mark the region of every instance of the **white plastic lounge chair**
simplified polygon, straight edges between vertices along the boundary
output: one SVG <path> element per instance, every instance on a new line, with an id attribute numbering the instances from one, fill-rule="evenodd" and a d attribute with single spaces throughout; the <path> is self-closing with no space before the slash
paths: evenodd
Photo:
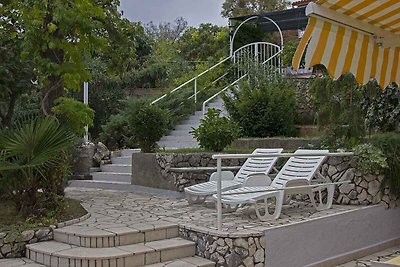
<path id="1" fill-rule="evenodd" d="M 310 156 L 294 156 L 289 159 L 269 186 L 258 186 L 244 187 L 233 190 L 225 191 L 222 196 L 222 203 L 229 207 L 229 209 L 234 209 L 243 204 L 252 204 L 255 206 L 256 214 L 261 221 L 265 221 L 271 219 L 278 219 L 281 213 L 282 206 L 286 197 L 295 194 L 307 194 L 315 208 L 318 210 L 329 209 L 332 203 L 335 185 L 318 186 L 318 188 L 308 187 L 316 173 L 326 156 L 312 156 L 312 154 L 318 154 L 328 153 L 328 150 L 297 150 L 294 154 L 305 153 L 311 154 Z M 275 199 L 275 210 L 273 214 L 269 214 L 268 207 L 272 199 Z M 322 192 L 327 189 L 327 197 L 325 205 L 323 202 Z M 314 192 L 319 192 L 319 204 L 315 203 Z M 272 191 L 275 189 L 283 189 L 286 187 L 297 187 L 304 186 L 302 188 Z M 217 195 L 213 195 L 213 199 L 217 199 Z M 265 211 L 261 214 L 260 209 Z"/>
<path id="2" fill-rule="evenodd" d="M 222 191 L 226 191 L 244 186 L 252 186 L 248 181 L 248 177 L 253 177 L 252 182 L 257 180 L 259 184 L 265 184 L 264 181 L 270 180 L 267 175 L 269 174 L 278 158 L 276 157 L 269 157 L 265 158 L 248 158 L 236 175 L 229 171 L 222 171 Z M 186 198 L 190 204 L 199 203 L 204 202 L 207 196 L 211 196 L 217 192 L 217 172 L 214 172 L 210 177 L 209 182 L 207 182 L 191 186 L 184 189 Z M 279 154 L 284 150 L 280 148 L 278 149 L 255 149 L 251 154 Z"/>

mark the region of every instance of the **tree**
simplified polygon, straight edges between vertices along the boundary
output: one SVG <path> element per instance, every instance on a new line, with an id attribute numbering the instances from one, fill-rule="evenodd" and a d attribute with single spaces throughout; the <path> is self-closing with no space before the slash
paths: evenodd
<path id="1" fill-rule="evenodd" d="M 25 55 L 31 57 L 40 81 L 44 85 L 42 107 L 45 114 L 51 114 L 51 109 L 56 99 L 63 96 L 65 89 L 79 89 L 82 82 L 90 78 L 90 72 L 88 68 L 88 61 L 96 51 L 103 47 L 113 49 L 114 55 L 122 52 L 115 46 L 107 44 L 107 39 L 118 39 L 113 35 L 122 24 L 127 25 L 126 21 L 121 20 L 121 15 L 118 11 L 119 0 L 39 0 L 25 1 L 9 0 L 2 7 L 2 14 L 12 14 L 22 27 L 21 35 L 23 39 L 23 47 Z M 134 46 L 126 51 L 122 51 L 124 56 L 132 53 Z M 13 12 L 4 13 L 4 10 L 12 10 Z"/>
<path id="2" fill-rule="evenodd" d="M 0 78 L 0 121 L 2 126 L 9 127 L 11 124 L 18 98 L 23 94 L 32 90 L 34 86 L 33 82 L 35 78 L 31 61 L 22 58 L 22 46 L 21 31 L 18 20 L 14 19 L 16 15 L 15 11 L 3 9 L 1 6 L 0 10 L 4 16 L 0 16 Z"/>
<path id="3" fill-rule="evenodd" d="M 248 15 L 258 14 L 276 10 L 283 10 L 286 8 L 288 1 L 284 0 L 225 0 L 222 6 L 222 10 L 221 15 L 224 17 L 234 17 Z"/>
<path id="4" fill-rule="evenodd" d="M 186 31 L 188 27 L 188 22 L 182 17 L 178 17 L 174 22 L 173 24 L 169 22 L 162 22 L 158 24 L 160 25 L 156 25 L 152 22 L 146 25 L 146 31 L 154 40 L 175 41 L 182 35 L 182 33 Z"/>

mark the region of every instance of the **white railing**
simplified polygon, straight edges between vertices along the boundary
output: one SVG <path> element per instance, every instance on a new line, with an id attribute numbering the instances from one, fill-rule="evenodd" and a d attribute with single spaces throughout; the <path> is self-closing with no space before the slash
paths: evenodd
<path id="1" fill-rule="evenodd" d="M 234 85 L 236 84 L 246 77 L 250 68 L 250 62 L 254 61 L 256 63 L 261 64 L 268 67 L 274 67 L 280 70 L 280 59 L 279 55 L 283 52 L 283 48 L 278 45 L 272 43 L 266 42 L 257 42 L 255 43 L 248 44 L 236 50 L 233 54 L 233 61 L 237 67 L 235 73 L 237 79 L 233 82 L 219 91 L 209 98 L 203 102 L 202 107 L 203 119 L 206 113 L 206 105 L 211 101 Z"/>
<path id="2" fill-rule="evenodd" d="M 221 202 L 222 192 L 221 190 L 222 186 L 222 159 L 237 159 L 260 158 L 265 158 L 269 157 L 284 158 L 296 156 L 296 157 L 307 156 L 325 156 L 329 157 L 336 156 L 344 157 L 342 156 L 352 156 L 355 154 L 351 152 L 342 152 L 338 153 L 319 153 L 321 154 L 313 153 L 314 154 L 307 153 L 292 153 L 270 154 L 216 154 L 211 157 L 217 160 L 217 225 L 218 231 L 222 231 L 222 200 Z M 285 189 L 293 189 L 292 187 L 288 187 Z M 316 185 L 310 185 L 313 186 L 318 186 Z M 336 184 L 335 182 L 331 184 Z"/>
<path id="3" fill-rule="evenodd" d="M 197 88 L 197 79 L 212 70 L 231 59 L 233 57 L 229 56 L 218 63 L 209 68 L 201 73 L 197 75 L 193 78 L 182 84 L 171 91 L 163 95 L 152 102 L 150 103 L 153 104 L 154 104 L 165 98 L 167 95 L 175 92 L 179 90 L 192 82 L 194 82 L 194 92 L 193 96 L 194 98 L 194 102 L 197 103 L 197 93 L 198 95 Z"/>

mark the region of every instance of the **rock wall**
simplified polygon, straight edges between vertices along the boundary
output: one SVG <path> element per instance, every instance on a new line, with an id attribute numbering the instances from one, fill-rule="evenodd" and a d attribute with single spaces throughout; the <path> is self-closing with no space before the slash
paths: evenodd
<path id="1" fill-rule="evenodd" d="M 373 174 L 366 174 L 357 170 L 356 164 L 352 161 L 351 157 L 330 157 L 322 166 L 321 172 L 323 176 L 328 177 L 331 181 L 336 182 L 350 180 L 350 183 L 338 186 L 335 192 L 335 204 L 366 205 L 382 203 L 391 208 L 400 207 L 400 198 L 390 193 L 389 188 L 382 188 L 382 182 L 384 178 L 384 175 L 379 173 Z"/>
<path id="2" fill-rule="evenodd" d="M 214 235 L 202 233 L 180 228 L 180 236 L 193 241 L 196 243 L 196 255 L 216 262 L 217 266 L 231 267 L 246 266 L 250 266 L 261 267 L 265 265 L 265 240 L 264 236 L 236 237 L 221 237 Z"/>
<path id="3" fill-rule="evenodd" d="M 156 160 L 160 168 L 161 175 L 165 180 L 170 181 L 172 180 L 175 186 L 177 191 L 182 192 L 185 187 L 204 182 L 208 181 L 210 174 L 214 171 L 195 171 L 181 172 L 171 171 L 171 168 L 196 167 L 216 167 L 216 160 L 212 159 L 212 155 L 216 153 L 157 153 L 156 156 Z M 244 163 L 245 159 L 224 159 L 222 162 L 222 166 L 240 166 Z"/>
<path id="4" fill-rule="evenodd" d="M 53 239 L 53 230 L 55 229 L 55 225 L 50 227 L 47 227 L 30 230 L 23 231 L 22 233 L 8 232 L 0 233 L 0 258 L 10 258 L 23 257 L 25 252 L 25 245 L 28 244 L 34 243 L 51 240 Z"/>

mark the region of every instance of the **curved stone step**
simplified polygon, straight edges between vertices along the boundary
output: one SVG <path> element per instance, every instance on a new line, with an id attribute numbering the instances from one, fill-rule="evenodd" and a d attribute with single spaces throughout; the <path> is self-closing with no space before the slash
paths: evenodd
<path id="1" fill-rule="evenodd" d="M 106 172 L 121 173 L 131 173 L 132 171 L 132 165 L 130 164 L 106 164 L 101 166 L 100 168 L 102 172 Z"/>
<path id="2" fill-rule="evenodd" d="M 123 156 L 121 157 L 115 157 L 111 159 L 113 165 L 114 164 L 128 164 L 126 165 L 132 164 L 132 156 Z"/>
<path id="3" fill-rule="evenodd" d="M 93 181 L 99 181 L 116 182 L 131 183 L 131 173 L 124 173 L 104 172 L 93 172 L 95 173 L 91 173 Z"/>
<path id="4" fill-rule="evenodd" d="M 128 227 L 111 227 L 107 226 L 101 227 L 102 226 L 93 227 L 82 224 L 83 225 L 74 225 L 56 229 L 54 231 L 54 240 L 56 241 L 78 246 L 90 248 L 103 248 L 127 245 L 160 240 L 178 237 L 178 225 L 167 222 L 153 222 L 146 224 L 135 224 Z"/>
<path id="5" fill-rule="evenodd" d="M 192 257 L 190 257 L 178 259 L 171 261 L 153 264 L 150 265 L 146 265 L 146 267 L 170 267 L 168 266 L 175 267 L 215 267 L 215 263 L 209 260 L 196 256 Z"/>
<path id="6" fill-rule="evenodd" d="M 47 266 L 54 267 L 83 266 L 97 266 L 134 267 L 169 261 L 180 258 L 191 257 L 195 255 L 195 243 L 181 238 L 169 239 L 109 248 L 86 248 L 58 242 L 54 241 L 44 242 L 27 245 L 27 257 L 36 262 Z"/>

